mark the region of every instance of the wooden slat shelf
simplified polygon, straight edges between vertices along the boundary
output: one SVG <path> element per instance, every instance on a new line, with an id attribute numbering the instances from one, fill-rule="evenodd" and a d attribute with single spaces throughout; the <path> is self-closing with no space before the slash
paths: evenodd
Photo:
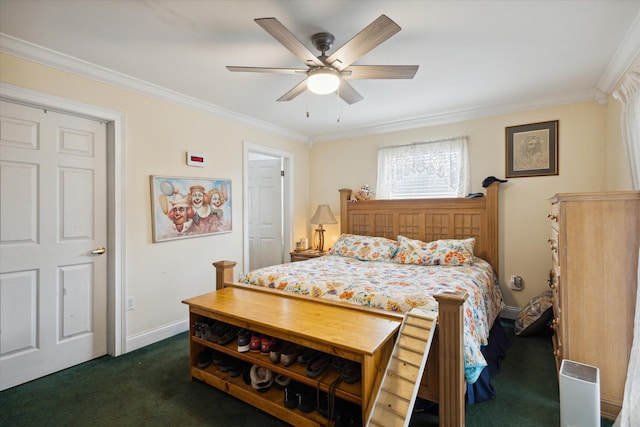
<path id="1" fill-rule="evenodd" d="M 194 327 L 195 323 L 205 318 L 223 322 L 353 361 L 361 364 L 361 380 L 354 384 L 340 383 L 336 388 L 335 397 L 360 406 L 362 410 L 362 419 L 366 419 L 370 402 L 382 379 L 401 321 L 397 316 L 354 310 L 338 305 L 327 305 L 301 299 L 292 299 L 244 288 L 229 287 L 182 301 L 190 306 L 190 362 L 192 379 L 201 380 L 293 425 L 300 426 L 328 425 L 328 420 L 317 412 L 303 413 L 299 410 L 286 408 L 283 403 L 283 392 L 274 388 L 261 394 L 245 383 L 241 376 L 235 378 L 220 370 L 213 364 L 204 369 L 197 368 L 197 356 L 206 349 L 211 349 L 251 364 L 255 364 L 291 378 L 297 382 L 327 393 L 331 384 L 340 375 L 329 368 L 320 378 L 311 378 L 306 375 L 306 366 L 296 363 L 288 367 L 272 363 L 268 355 L 258 353 L 237 351 L 237 339 L 224 346 L 196 337 Z"/>
<path id="2" fill-rule="evenodd" d="M 211 342 L 192 336 L 192 341 L 220 352 L 242 361 L 263 366 L 271 370 L 276 374 L 282 374 L 288 376 L 294 381 L 316 388 L 320 380 L 320 390 L 324 392 L 328 392 L 330 384 L 339 377 L 339 373 L 335 372 L 328 368 L 322 376 L 318 378 L 311 378 L 306 375 L 306 366 L 296 363 L 286 367 L 280 363 L 276 364 L 272 363 L 268 354 L 249 352 L 237 352 L 237 340 L 225 346 L 221 346 Z M 342 381 L 336 389 L 336 397 L 361 405 L 362 391 L 359 384 L 348 384 Z"/>
<path id="3" fill-rule="evenodd" d="M 284 406 L 284 392 L 273 387 L 265 392 L 258 392 L 249 385 L 245 384 L 241 376 L 236 377 L 232 377 L 226 373 L 220 371 L 213 364 L 203 370 L 195 367 L 191 367 L 191 376 L 231 395 L 240 399 L 265 412 L 275 416 L 292 425 L 301 427 L 312 426 L 325 426 L 329 421 L 316 411 L 308 413 L 304 413 L 296 409 L 289 409 Z"/>

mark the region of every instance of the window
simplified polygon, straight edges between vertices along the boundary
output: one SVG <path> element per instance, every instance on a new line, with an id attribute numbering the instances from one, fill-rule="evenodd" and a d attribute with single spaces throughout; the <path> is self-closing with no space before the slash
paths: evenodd
<path id="1" fill-rule="evenodd" d="M 378 152 L 378 173 L 376 198 L 385 199 L 456 197 L 465 197 L 469 192 L 469 170 L 467 138 L 463 136 L 449 139 L 405 145 L 384 147 L 380 148 Z"/>

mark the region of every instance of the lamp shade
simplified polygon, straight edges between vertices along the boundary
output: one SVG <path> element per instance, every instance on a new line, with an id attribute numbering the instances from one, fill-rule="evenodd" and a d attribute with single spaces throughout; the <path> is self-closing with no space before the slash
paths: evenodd
<path id="1" fill-rule="evenodd" d="M 328 204 L 320 204 L 317 208 L 315 213 L 309 222 L 312 224 L 337 224 L 337 221 L 332 212 Z"/>
<path id="2" fill-rule="evenodd" d="M 331 93 L 336 91 L 340 84 L 340 78 L 338 73 L 336 70 L 325 68 L 320 68 L 309 71 L 307 81 L 307 87 L 313 93 L 322 95 Z"/>

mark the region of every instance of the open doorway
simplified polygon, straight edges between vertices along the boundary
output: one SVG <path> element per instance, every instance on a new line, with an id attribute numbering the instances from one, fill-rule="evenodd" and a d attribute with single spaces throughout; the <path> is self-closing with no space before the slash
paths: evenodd
<path id="1" fill-rule="evenodd" d="M 244 147 L 244 227 L 244 250 L 243 271 L 248 271 L 265 266 L 279 264 L 285 262 L 291 249 L 291 174 L 293 159 L 292 153 L 285 152 L 267 147 L 245 142 Z"/>

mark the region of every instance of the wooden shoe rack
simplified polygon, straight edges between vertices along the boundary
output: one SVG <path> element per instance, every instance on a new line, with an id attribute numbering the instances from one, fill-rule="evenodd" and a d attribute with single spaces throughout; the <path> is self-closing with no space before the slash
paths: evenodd
<path id="1" fill-rule="evenodd" d="M 296 363 L 288 367 L 270 362 L 269 354 L 247 352 L 241 353 L 237 351 L 237 339 L 223 346 L 195 337 L 194 324 L 207 318 L 247 329 L 360 363 L 362 380 L 354 384 L 340 383 L 335 392 L 335 397 L 359 405 L 362 409 L 362 419 L 366 420 L 376 392 L 382 380 L 386 366 L 393 349 L 395 336 L 404 316 L 364 309 L 346 308 L 340 304 L 319 304 L 299 297 L 289 297 L 266 289 L 243 287 L 229 287 L 182 301 L 190 309 L 190 377 L 211 385 L 295 426 L 320 426 L 328 424 L 328 420 L 316 411 L 306 413 L 285 407 L 283 392 L 274 387 L 266 392 L 258 392 L 244 382 L 242 376 L 232 377 L 226 372 L 220 371 L 213 363 L 204 369 L 197 368 L 197 358 L 204 351 L 209 348 L 248 363 L 260 365 L 278 374 L 289 376 L 295 381 L 326 392 L 339 374 L 329 370 L 319 378 L 307 377 L 305 366 Z"/>

